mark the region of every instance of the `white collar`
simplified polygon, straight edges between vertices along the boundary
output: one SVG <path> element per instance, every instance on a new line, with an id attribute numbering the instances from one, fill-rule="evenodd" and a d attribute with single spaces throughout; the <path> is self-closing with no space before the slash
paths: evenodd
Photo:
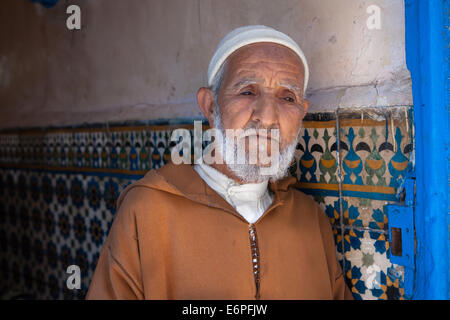
<path id="1" fill-rule="evenodd" d="M 268 180 L 264 181 L 260 183 L 240 184 L 236 182 L 212 167 L 204 164 L 196 164 L 194 168 L 203 180 L 215 191 L 223 198 L 246 220 L 250 223 L 255 223 L 263 214 L 271 204 L 274 199 L 268 189 Z"/>
<path id="2" fill-rule="evenodd" d="M 195 165 L 195 169 L 210 187 L 220 194 L 225 195 L 233 199 L 240 201 L 259 201 L 263 197 L 264 197 L 268 190 L 268 180 L 258 183 L 239 184 L 214 168 L 203 163 Z"/>

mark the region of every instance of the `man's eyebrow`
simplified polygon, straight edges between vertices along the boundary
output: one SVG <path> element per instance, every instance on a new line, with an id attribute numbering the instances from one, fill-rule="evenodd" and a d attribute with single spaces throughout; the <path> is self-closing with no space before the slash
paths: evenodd
<path id="1" fill-rule="evenodd" d="M 258 79 L 256 78 L 243 78 L 236 82 L 233 86 L 234 89 L 239 89 L 237 88 L 248 86 L 246 85 L 254 84 L 258 82 Z"/>
<path id="2" fill-rule="evenodd" d="M 257 84 L 260 79 L 252 77 L 249 77 L 238 80 L 233 86 L 233 89 L 238 89 L 242 87 L 244 87 L 251 84 Z M 297 85 L 290 82 L 280 82 L 280 86 L 287 88 L 289 90 L 293 91 L 296 95 L 301 96 L 302 94 L 302 89 Z"/>
<path id="3" fill-rule="evenodd" d="M 284 87 L 292 91 L 299 96 L 301 96 L 302 91 L 300 87 L 294 84 L 286 82 L 282 82 L 281 84 L 280 82 L 280 86 Z"/>

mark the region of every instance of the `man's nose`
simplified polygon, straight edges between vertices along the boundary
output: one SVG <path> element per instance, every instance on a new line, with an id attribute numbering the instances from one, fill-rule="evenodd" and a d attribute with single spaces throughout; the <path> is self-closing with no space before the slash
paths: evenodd
<path id="1" fill-rule="evenodd" d="M 253 115 L 252 120 L 260 123 L 261 127 L 268 128 L 274 127 L 278 127 L 278 112 L 276 102 L 276 98 L 269 94 L 262 94 L 256 103 Z"/>

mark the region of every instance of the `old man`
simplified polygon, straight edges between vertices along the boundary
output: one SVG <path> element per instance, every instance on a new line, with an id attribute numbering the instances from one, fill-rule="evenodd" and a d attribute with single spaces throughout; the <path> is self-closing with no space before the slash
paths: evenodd
<path id="1" fill-rule="evenodd" d="M 208 71 L 208 87 L 199 88 L 197 95 L 198 104 L 211 126 L 224 135 L 224 140 L 214 140 L 217 146 L 216 152 L 223 155 L 222 160 L 213 163 L 179 164 L 170 163 L 162 168 L 148 172 L 145 177 L 128 186 L 121 194 L 117 203 L 118 210 L 109 234 L 102 250 L 94 276 L 87 295 L 87 299 L 352 299 L 336 255 L 336 250 L 329 221 L 318 205 L 310 197 L 291 187 L 296 178 L 286 176 L 294 154 L 302 121 L 310 104 L 304 97 L 309 75 L 308 63 L 300 47 L 287 35 L 266 26 L 246 26 L 234 30 L 223 38 L 211 60 Z M 251 142 L 252 135 L 264 144 L 274 163 L 248 162 L 248 155 L 255 144 Z M 241 137 L 246 155 L 243 162 L 230 162 L 225 154 L 236 154 L 239 138 L 229 138 L 225 131 L 241 129 L 254 131 Z"/>

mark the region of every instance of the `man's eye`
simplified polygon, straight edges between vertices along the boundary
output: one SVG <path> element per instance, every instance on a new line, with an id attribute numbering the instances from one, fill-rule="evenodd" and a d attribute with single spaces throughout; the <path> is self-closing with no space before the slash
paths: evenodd
<path id="1" fill-rule="evenodd" d="M 240 93 L 242 94 L 240 95 L 252 95 L 252 92 L 250 91 L 245 91 Z"/>
<path id="2" fill-rule="evenodd" d="M 283 98 L 283 99 L 289 102 L 294 102 L 294 99 L 290 97 L 287 97 Z"/>

